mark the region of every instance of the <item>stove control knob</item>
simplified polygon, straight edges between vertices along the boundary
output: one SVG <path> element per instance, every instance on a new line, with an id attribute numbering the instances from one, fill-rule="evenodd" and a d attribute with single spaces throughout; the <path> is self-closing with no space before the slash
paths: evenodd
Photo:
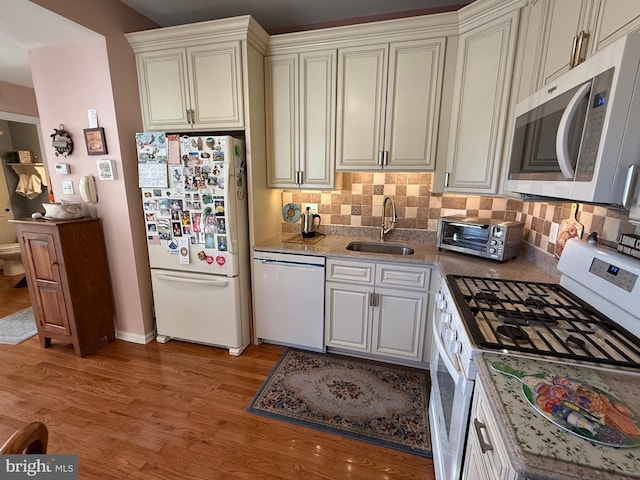
<path id="1" fill-rule="evenodd" d="M 459 354 L 461 351 L 461 343 L 457 341 L 452 341 L 449 345 L 449 349 L 451 353 L 455 354 Z"/>
<path id="2" fill-rule="evenodd" d="M 492 245 L 496 245 L 498 242 L 495 240 L 491 240 L 490 243 Z"/>
<path id="3" fill-rule="evenodd" d="M 496 250 L 495 248 L 491 248 L 489 249 L 490 253 L 494 254 L 495 252 L 496 254 Z"/>
<path id="4" fill-rule="evenodd" d="M 447 312 L 442 312 L 440 319 L 441 323 L 445 325 L 449 325 L 451 321 L 452 317 L 451 313 Z"/>
<path id="5" fill-rule="evenodd" d="M 457 336 L 457 332 L 454 330 L 447 330 L 445 335 L 448 342 L 455 342 Z"/>
<path id="6" fill-rule="evenodd" d="M 447 304 L 445 300 L 443 298 L 442 300 L 438 300 L 437 303 L 436 308 L 439 310 L 445 310 L 447 306 Z"/>
<path id="7" fill-rule="evenodd" d="M 438 292 L 435 297 L 436 302 L 439 302 L 444 300 L 444 294 L 443 296 L 442 292 Z"/>

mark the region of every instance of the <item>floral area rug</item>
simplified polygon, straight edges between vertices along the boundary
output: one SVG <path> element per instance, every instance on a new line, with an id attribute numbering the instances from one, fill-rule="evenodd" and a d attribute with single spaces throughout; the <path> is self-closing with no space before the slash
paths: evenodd
<path id="1" fill-rule="evenodd" d="M 328 354 L 323 354 L 287 349 L 247 408 L 248 412 L 321 430 L 427 457 L 432 457 L 428 417 L 428 403 L 430 384 L 428 371 Z"/>
<path id="2" fill-rule="evenodd" d="M 0 344 L 18 344 L 27 339 L 37 334 L 37 331 L 32 307 L 28 307 L 20 311 L 7 316 L 0 319 Z"/>

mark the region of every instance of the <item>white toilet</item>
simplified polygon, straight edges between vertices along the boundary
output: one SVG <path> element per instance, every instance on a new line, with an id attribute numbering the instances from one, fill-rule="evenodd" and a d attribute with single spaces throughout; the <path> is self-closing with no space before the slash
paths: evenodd
<path id="1" fill-rule="evenodd" d="M 24 268 L 22 262 L 19 243 L 9 243 L 0 245 L 0 260 L 3 260 L 3 270 L 5 276 L 12 276 L 24 274 Z"/>

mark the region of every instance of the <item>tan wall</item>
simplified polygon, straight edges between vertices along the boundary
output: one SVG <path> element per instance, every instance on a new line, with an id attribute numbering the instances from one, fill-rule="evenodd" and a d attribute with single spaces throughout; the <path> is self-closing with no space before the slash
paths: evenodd
<path id="1" fill-rule="evenodd" d="M 0 81 L 0 112 L 5 112 L 36 117 L 38 116 L 38 112 L 35 94 L 34 90 L 31 88 Z"/>

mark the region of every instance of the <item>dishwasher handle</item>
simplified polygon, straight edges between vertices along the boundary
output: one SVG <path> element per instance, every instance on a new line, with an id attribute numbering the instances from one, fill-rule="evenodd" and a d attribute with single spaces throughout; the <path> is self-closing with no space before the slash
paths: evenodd
<path id="1" fill-rule="evenodd" d="M 320 268 L 324 268 L 324 266 L 310 263 L 302 263 L 286 261 L 281 260 L 267 259 L 255 258 L 254 261 L 265 265 L 279 265 L 286 266 L 307 268 L 311 269 Z"/>
<path id="2" fill-rule="evenodd" d="M 162 274 L 157 274 L 158 279 L 167 280 L 173 281 L 181 283 L 193 284 L 210 286 L 223 287 L 227 287 L 229 283 L 227 280 L 209 279 L 205 280 L 180 276 L 176 275 Z"/>

